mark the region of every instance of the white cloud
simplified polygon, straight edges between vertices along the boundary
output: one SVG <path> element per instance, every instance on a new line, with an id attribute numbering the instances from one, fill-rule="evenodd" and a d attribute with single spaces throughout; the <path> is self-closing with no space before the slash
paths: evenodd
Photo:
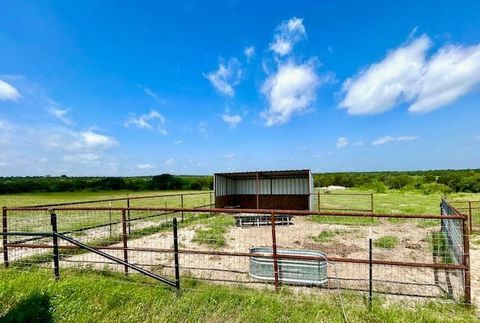
<path id="1" fill-rule="evenodd" d="M 244 52 L 245 57 L 246 55 L 247 61 L 248 61 L 255 56 L 255 47 L 253 46 L 247 46 L 249 47 L 245 47 Z"/>
<path id="2" fill-rule="evenodd" d="M 8 83 L 0 79 L 0 101 L 2 100 L 6 101 L 8 100 L 15 101 L 19 99 L 20 98 L 20 94 L 17 89 Z"/>
<path id="3" fill-rule="evenodd" d="M 267 126 L 283 124 L 289 121 L 292 115 L 304 112 L 313 105 L 316 99 L 316 91 L 321 82 L 315 72 L 315 68 L 312 62 L 297 65 L 292 62 L 278 65 L 278 71 L 267 79 L 263 85 L 261 90 L 268 100 L 269 106 L 267 111 L 263 113 Z"/>
<path id="4" fill-rule="evenodd" d="M 166 160 L 165 163 L 166 166 L 173 166 L 175 164 L 175 160 L 172 158 L 170 158 Z"/>
<path id="5" fill-rule="evenodd" d="M 175 146 L 176 145 L 179 145 L 183 143 L 183 141 L 181 140 L 178 140 L 174 141 Z"/>
<path id="6" fill-rule="evenodd" d="M 218 69 L 203 75 L 208 79 L 217 91 L 227 96 L 231 97 L 235 95 L 234 87 L 240 83 L 243 73 L 240 62 L 235 58 L 230 58 L 226 64 L 220 62 Z"/>
<path id="7" fill-rule="evenodd" d="M 145 163 L 143 164 L 137 164 L 136 167 L 140 169 L 151 169 L 155 168 L 155 166 L 151 164 Z"/>
<path id="8" fill-rule="evenodd" d="M 336 145 L 338 149 L 342 149 L 346 147 L 348 144 L 348 139 L 345 137 L 341 137 L 337 139 L 337 141 Z"/>
<path id="9" fill-rule="evenodd" d="M 73 142 L 72 146 L 81 149 L 86 148 L 101 149 L 105 149 L 110 148 L 117 144 L 116 140 L 111 137 L 107 136 L 89 130 L 81 132 L 77 135 L 78 139 Z"/>
<path id="10" fill-rule="evenodd" d="M 374 140 L 371 144 L 374 146 L 376 146 L 385 144 L 398 141 L 399 142 L 409 142 L 418 140 L 418 137 L 416 136 L 401 136 L 395 137 L 389 136 L 385 136 Z"/>
<path id="11" fill-rule="evenodd" d="M 410 106 L 409 111 L 422 113 L 429 112 L 449 104 L 472 90 L 473 87 L 480 82 L 480 45 L 468 47 L 454 46 L 449 45 L 442 48 L 432 57 L 426 66 L 424 74 L 421 80 L 421 86 L 416 101 Z"/>
<path id="12" fill-rule="evenodd" d="M 222 117 L 223 121 L 227 123 L 227 125 L 228 123 L 230 128 L 234 128 L 242 121 L 242 117 L 239 115 L 233 115 L 223 114 Z"/>
<path id="13" fill-rule="evenodd" d="M 284 21 L 279 25 L 275 28 L 274 38 L 273 42 L 269 46 L 270 50 L 271 50 L 280 56 L 284 56 L 289 54 L 292 50 L 294 45 L 307 36 L 305 28 L 303 24 L 303 19 L 294 17 Z"/>
<path id="14" fill-rule="evenodd" d="M 225 154 L 223 157 L 223 159 L 227 160 L 231 160 L 235 158 L 235 154 L 233 153 L 227 153 L 229 154 Z"/>
<path id="15" fill-rule="evenodd" d="M 51 107 L 48 111 L 50 114 L 54 116 L 67 125 L 73 125 L 74 123 L 72 119 L 67 116 L 67 115 L 69 111 L 68 109 L 62 109 L 54 107 Z"/>
<path id="16" fill-rule="evenodd" d="M 70 162 L 84 163 L 95 162 L 99 160 L 99 156 L 97 155 L 98 154 L 85 152 L 86 153 L 80 153 L 69 155 L 64 155 L 63 158 L 65 161 Z"/>
<path id="17" fill-rule="evenodd" d="M 480 81 L 480 45 L 470 47 L 447 45 L 441 48 L 432 56 L 427 59 L 427 54 L 432 42 L 428 36 L 423 35 L 391 52 L 380 62 L 371 65 L 353 77 L 346 80 L 342 87 L 343 98 L 339 105 L 340 108 L 347 109 L 348 113 L 354 115 L 382 113 L 391 109 L 400 103 L 405 102 L 410 104 L 409 111 L 415 113 L 424 113 L 432 111 L 449 104 L 471 91 Z"/>
<path id="18" fill-rule="evenodd" d="M 203 122 L 199 122 L 198 127 L 199 131 L 202 135 L 207 136 L 208 132 L 208 126 L 205 122 L 201 121 Z"/>
<path id="19" fill-rule="evenodd" d="M 345 95 L 339 106 L 346 109 L 349 114 L 357 115 L 366 114 L 374 114 L 384 112 L 390 109 L 396 104 L 400 102 L 414 99 L 417 93 L 420 82 L 423 67 L 425 63 L 425 55 L 431 44 L 430 39 L 425 35 L 389 53 L 385 59 L 378 63 L 374 64 L 363 70 L 355 76 L 346 80 L 343 85 L 342 91 Z"/>
<path id="20" fill-rule="evenodd" d="M 161 104 L 165 104 L 166 102 L 166 100 L 161 98 L 159 95 L 152 90 L 148 88 L 144 87 L 142 87 L 144 93 L 153 98 L 157 103 Z"/>
<path id="21" fill-rule="evenodd" d="M 159 131 L 163 135 L 168 134 L 165 128 L 166 120 L 163 115 L 158 112 L 152 109 L 148 114 L 144 114 L 138 117 L 134 116 L 129 117 L 125 123 L 125 127 L 134 126 L 138 128 L 149 129 L 155 129 Z"/>

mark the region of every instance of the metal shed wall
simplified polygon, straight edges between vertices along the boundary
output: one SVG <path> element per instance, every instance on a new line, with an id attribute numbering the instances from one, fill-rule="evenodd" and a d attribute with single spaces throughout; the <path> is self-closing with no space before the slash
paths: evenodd
<path id="1" fill-rule="evenodd" d="M 291 174 L 286 178 L 260 178 L 258 181 L 258 192 L 259 206 L 273 208 L 277 205 L 285 208 L 288 204 L 293 209 L 308 209 L 313 210 L 313 178 L 310 171 L 306 174 L 304 170 L 302 174 L 298 174 L 298 178 Z M 256 207 L 257 203 L 253 203 L 251 200 L 256 199 L 257 191 L 257 180 L 251 178 L 242 178 L 242 172 L 237 178 L 231 178 L 227 176 L 235 176 L 235 174 L 214 174 L 214 181 L 215 203 L 217 207 L 221 207 L 239 205 L 243 207 Z M 269 174 L 275 174 L 275 172 L 269 172 Z"/>
<path id="2" fill-rule="evenodd" d="M 306 178 L 287 178 L 283 179 L 259 179 L 259 194 L 290 195 L 303 195 L 311 193 L 310 181 Z M 232 179 L 217 175 L 215 177 L 215 196 L 219 196 L 239 194 L 257 194 L 256 187 L 256 180 L 252 179 Z"/>

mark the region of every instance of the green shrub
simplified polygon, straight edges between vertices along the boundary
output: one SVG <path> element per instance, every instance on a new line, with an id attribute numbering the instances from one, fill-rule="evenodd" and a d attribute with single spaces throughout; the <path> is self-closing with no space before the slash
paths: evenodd
<path id="1" fill-rule="evenodd" d="M 387 236 L 383 236 L 377 239 L 375 239 L 374 244 L 375 248 L 376 247 L 387 249 L 391 249 L 396 247 L 399 241 L 397 237 L 388 235 Z"/>
<path id="2" fill-rule="evenodd" d="M 342 233 L 344 231 L 338 230 L 331 231 L 329 230 L 325 230 L 316 236 L 310 236 L 309 238 L 316 242 L 326 242 L 330 240 L 338 234 Z"/>
<path id="3" fill-rule="evenodd" d="M 426 195 L 438 193 L 444 194 L 449 194 L 453 192 L 453 189 L 452 189 L 448 186 L 444 184 L 436 183 L 430 183 L 426 184 L 421 185 L 421 191 Z"/>

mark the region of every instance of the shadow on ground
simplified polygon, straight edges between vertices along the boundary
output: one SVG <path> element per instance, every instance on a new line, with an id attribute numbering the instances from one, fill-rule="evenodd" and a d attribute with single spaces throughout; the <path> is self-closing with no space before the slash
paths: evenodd
<path id="1" fill-rule="evenodd" d="M 13 322 L 17 323 L 24 322 L 53 322 L 53 320 L 50 309 L 50 301 L 49 296 L 41 293 L 31 293 L 28 297 L 24 299 L 11 309 L 2 317 L 0 317 L 0 322 Z"/>

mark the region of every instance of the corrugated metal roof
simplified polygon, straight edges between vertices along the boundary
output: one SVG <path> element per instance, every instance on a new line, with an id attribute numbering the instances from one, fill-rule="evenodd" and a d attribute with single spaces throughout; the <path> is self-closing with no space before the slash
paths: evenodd
<path id="1" fill-rule="evenodd" d="M 303 169 L 301 170 L 287 170 L 265 171 L 250 171 L 242 172 L 220 173 L 216 173 L 213 175 L 220 176 L 230 178 L 240 178 L 238 179 L 256 178 L 257 172 L 259 177 L 260 178 L 281 178 L 304 177 L 308 177 L 310 173 L 310 169 Z"/>

